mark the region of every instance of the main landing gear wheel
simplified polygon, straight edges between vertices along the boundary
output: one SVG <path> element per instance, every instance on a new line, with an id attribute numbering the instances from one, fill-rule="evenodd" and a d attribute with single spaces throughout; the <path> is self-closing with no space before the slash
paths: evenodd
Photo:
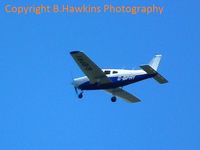
<path id="1" fill-rule="evenodd" d="M 114 102 L 116 102 L 117 99 L 114 95 L 112 98 L 111 96 L 111 101 Z"/>
<path id="2" fill-rule="evenodd" d="M 79 100 L 80 99 L 83 97 L 83 93 L 80 93 L 78 96 Z"/>

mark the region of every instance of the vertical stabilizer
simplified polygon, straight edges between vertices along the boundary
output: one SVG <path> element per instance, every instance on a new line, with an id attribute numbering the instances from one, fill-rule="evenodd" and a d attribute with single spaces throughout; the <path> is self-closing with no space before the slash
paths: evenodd
<path id="1" fill-rule="evenodd" d="M 153 59 L 150 61 L 149 65 L 155 70 L 157 70 L 158 67 L 161 59 L 162 55 L 155 55 Z"/>

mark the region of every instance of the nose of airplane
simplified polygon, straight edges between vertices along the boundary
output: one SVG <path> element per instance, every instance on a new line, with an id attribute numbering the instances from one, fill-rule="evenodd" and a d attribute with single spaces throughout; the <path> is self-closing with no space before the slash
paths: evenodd
<path id="1" fill-rule="evenodd" d="M 71 83 L 74 87 L 77 87 L 78 85 L 75 79 L 73 79 Z"/>

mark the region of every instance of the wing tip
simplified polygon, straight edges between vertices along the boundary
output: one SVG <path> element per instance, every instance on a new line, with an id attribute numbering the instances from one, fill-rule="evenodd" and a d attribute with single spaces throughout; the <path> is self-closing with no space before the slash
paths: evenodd
<path id="1" fill-rule="evenodd" d="M 80 51 L 71 51 L 70 54 L 73 54 L 80 53 Z"/>

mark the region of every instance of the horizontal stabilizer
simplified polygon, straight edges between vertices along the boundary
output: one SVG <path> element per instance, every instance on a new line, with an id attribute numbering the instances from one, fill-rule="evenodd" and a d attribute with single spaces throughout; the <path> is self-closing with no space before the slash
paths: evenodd
<path id="1" fill-rule="evenodd" d="M 155 70 L 150 66 L 148 65 L 141 65 L 143 66 L 139 66 L 148 74 L 156 75 L 152 77 L 161 84 L 167 83 L 168 82 L 167 79 L 166 79 Z"/>

